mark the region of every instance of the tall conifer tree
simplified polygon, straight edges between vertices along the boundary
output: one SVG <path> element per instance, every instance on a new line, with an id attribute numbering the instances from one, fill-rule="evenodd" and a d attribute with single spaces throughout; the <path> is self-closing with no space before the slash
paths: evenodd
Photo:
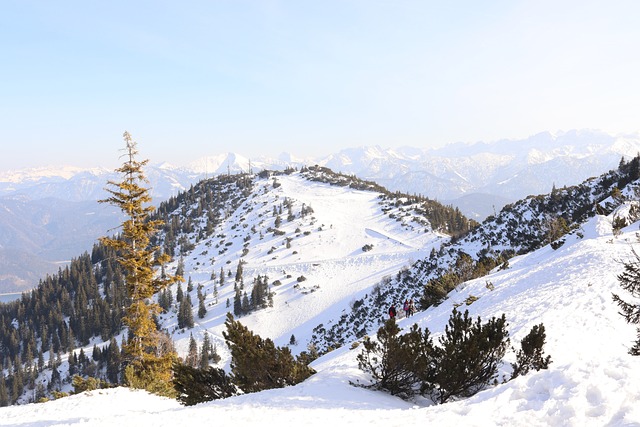
<path id="1" fill-rule="evenodd" d="M 199 364 L 198 351 L 197 343 L 194 338 L 192 334 L 190 334 L 189 347 L 187 356 L 185 360 L 185 364 L 191 367 L 197 368 Z"/>
<path id="2" fill-rule="evenodd" d="M 104 237 L 100 239 L 104 245 L 115 249 L 118 254 L 118 260 L 126 272 L 126 286 L 129 303 L 123 320 L 129 330 L 130 339 L 123 346 L 127 367 L 125 373 L 125 379 L 128 385 L 137 388 L 143 388 L 156 394 L 171 395 L 173 391 L 171 380 L 171 367 L 177 356 L 172 345 L 167 345 L 166 339 L 157 328 L 153 318 L 161 309 L 152 299 L 153 295 L 175 282 L 183 279 L 179 276 L 156 275 L 154 267 L 161 266 L 170 261 L 169 256 L 160 252 L 157 247 L 150 246 L 150 239 L 157 231 L 162 224 L 162 220 L 152 220 L 148 217 L 154 210 L 148 188 L 142 186 L 148 182 L 142 169 L 149 160 L 139 161 L 135 159 L 138 154 L 136 146 L 129 133 L 125 132 L 123 136 L 126 144 L 123 166 L 115 170 L 122 176 L 121 182 L 109 181 L 106 190 L 111 196 L 101 202 L 112 204 L 121 209 L 127 218 L 123 221 L 121 235 L 115 238 Z"/>

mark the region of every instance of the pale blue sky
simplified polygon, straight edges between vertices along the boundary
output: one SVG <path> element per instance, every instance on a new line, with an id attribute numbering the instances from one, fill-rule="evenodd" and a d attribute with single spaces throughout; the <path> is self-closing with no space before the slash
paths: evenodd
<path id="1" fill-rule="evenodd" d="M 470 142 L 525 137 L 539 132 L 588 128 L 620 133 L 640 131 L 640 1 L 382 1 L 370 0 L 214 1 L 58 1 L 0 0 L 0 127 L 2 134 L 1 170 L 44 165 L 117 166 L 123 131 L 128 130 L 139 143 L 140 154 L 154 163 L 164 161 L 182 165 L 200 157 L 233 151 L 252 158 L 289 152 L 298 156 L 328 154 L 343 148 L 365 145 L 431 147 L 459 141 Z"/>

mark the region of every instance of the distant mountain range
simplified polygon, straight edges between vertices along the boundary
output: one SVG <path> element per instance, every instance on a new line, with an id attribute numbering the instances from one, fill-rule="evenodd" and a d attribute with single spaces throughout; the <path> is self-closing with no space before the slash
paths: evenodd
<path id="1" fill-rule="evenodd" d="M 375 182 L 393 191 L 422 195 L 459 208 L 466 216 L 480 220 L 499 211 L 505 205 L 530 195 L 548 193 L 552 188 L 573 185 L 617 167 L 622 157 L 631 158 L 640 152 L 640 134 L 616 136 L 593 130 L 578 130 L 555 134 L 545 132 L 520 140 L 503 140 L 470 144 L 456 143 L 437 149 L 406 147 L 395 149 L 384 149 L 378 146 L 349 148 L 322 158 L 304 159 L 285 153 L 276 158 L 250 159 L 237 153 L 230 153 L 198 159 L 188 166 L 175 166 L 168 163 L 151 163 L 146 169 L 155 204 L 178 194 L 204 178 L 227 173 L 254 172 L 318 165 Z M 61 166 L 57 167 L 0 172 L 0 293 L 29 289 L 37 284 L 35 278 L 57 270 L 60 264 L 90 248 L 97 237 L 111 233 L 120 222 L 119 214 L 96 202 L 105 196 L 104 188 L 108 180 L 119 179 L 112 170 Z"/>

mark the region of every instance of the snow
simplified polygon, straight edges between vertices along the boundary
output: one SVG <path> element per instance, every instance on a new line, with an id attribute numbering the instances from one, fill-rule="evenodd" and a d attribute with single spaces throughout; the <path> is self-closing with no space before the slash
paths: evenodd
<path id="1" fill-rule="evenodd" d="M 358 347 L 344 346 L 312 362 L 317 373 L 299 385 L 185 407 L 172 400 L 125 388 L 92 391 L 45 403 L 0 408 L 0 425 L 28 427 L 57 425 L 126 426 L 140 425 L 170 426 L 181 425 L 256 426 L 260 425 L 351 426 L 463 425 L 468 426 L 619 426 L 640 425 L 640 359 L 626 353 L 636 336 L 635 326 L 625 322 L 611 298 L 612 291 L 628 298 L 618 285 L 617 276 L 622 270 L 622 261 L 630 259 L 632 246 L 637 243 L 638 222 L 625 228 L 619 236 L 612 235 L 612 216 L 597 216 L 586 223 L 556 250 L 547 246 L 529 254 L 510 259 L 508 268 L 462 284 L 440 305 L 399 321 L 399 325 L 407 330 L 414 322 L 438 336 L 443 330 L 455 303 L 484 319 L 505 313 L 513 347 L 537 324 L 544 323 L 547 336 L 545 352 L 553 357 L 551 367 L 490 388 L 466 399 L 435 406 L 424 398 L 408 402 L 384 393 L 351 385 L 369 381 L 357 365 Z M 274 307 L 241 319 L 253 330 L 282 344 L 292 330 L 301 341 L 321 317 L 334 318 L 353 296 L 365 291 L 378 279 L 422 252 L 423 248 L 433 243 L 436 236 L 402 231 L 397 224 L 369 214 L 373 200 L 370 193 L 341 189 L 339 194 L 322 184 L 313 185 L 314 190 L 303 194 L 295 177 L 279 179 L 283 193 L 310 204 L 324 229 L 305 238 L 331 241 L 334 251 L 326 252 L 327 246 L 300 242 L 299 253 L 302 259 L 290 262 L 283 256 L 264 266 L 265 261 L 255 257 L 246 267 L 258 272 L 262 269 L 292 269 L 294 264 L 320 286 L 320 290 L 294 299 L 292 290 L 278 291 Z M 219 334 L 222 313 L 213 308 L 194 330 Z M 500 374 L 507 375 L 516 355 L 509 351 Z M 187 270 L 206 278 L 210 270 L 194 270 L 196 261 L 188 260 Z M 373 252 L 363 253 L 355 249 L 376 238 Z M 463 303 L 471 294 L 479 298 L 469 306 Z M 365 213 L 359 218 L 347 218 L 355 212 Z M 180 339 L 188 339 L 189 330 Z M 283 312 L 286 299 L 289 309 Z"/>
<path id="2" fill-rule="evenodd" d="M 235 274 L 238 261 L 242 257 L 245 286 L 257 275 L 267 275 L 270 284 L 277 280 L 282 283 L 270 289 L 275 293 L 274 307 L 261 310 L 242 318 L 242 323 L 260 336 L 269 337 L 278 345 L 288 345 L 292 334 L 300 342 L 296 352 L 305 350 L 313 328 L 339 318 L 343 310 L 386 276 L 392 276 L 415 261 L 428 255 L 432 247 L 436 247 L 444 240 L 443 236 L 409 221 L 404 222 L 391 219 L 380 211 L 378 193 L 308 181 L 295 174 L 277 177 L 278 188 L 273 188 L 271 180 L 258 181 L 250 199 L 237 209 L 227 226 L 215 231 L 214 235 L 224 235 L 225 242 L 222 246 L 229 249 L 221 255 L 209 241 L 200 241 L 192 254 L 207 253 L 207 257 L 215 256 L 215 263 L 205 262 L 202 257 L 185 257 L 185 277 L 191 277 L 195 283 L 202 284 L 206 294 L 207 318 L 195 319 L 197 324 L 194 330 L 174 337 L 178 350 L 187 351 L 190 332 L 197 338 L 206 330 L 221 351 L 224 343 L 222 336 L 227 308 L 225 303 L 228 299 L 233 302 L 235 292 L 228 277 L 224 286 L 219 286 L 219 304 L 213 304 L 214 283 L 211 279 L 211 273 L 219 274 L 220 268 Z M 294 213 L 298 214 L 303 205 L 314 210 L 307 217 L 288 222 L 286 208 L 282 215 L 280 230 L 286 233 L 280 237 L 264 232 L 262 237 L 251 236 L 248 254 L 241 256 L 245 238 L 253 227 L 261 231 L 274 222 L 272 210 L 286 199 L 292 200 Z M 177 321 L 174 316 L 164 320 L 164 326 L 170 329 Z M 232 229 L 229 224 L 245 223 L 247 228 L 237 227 Z M 291 249 L 285 246 L 287 236 L 291 239 Z M 365 252 L 362 248 L 368 244 L 373 248 Z M 296 281 L 303 275 L 306 281 Z"/>

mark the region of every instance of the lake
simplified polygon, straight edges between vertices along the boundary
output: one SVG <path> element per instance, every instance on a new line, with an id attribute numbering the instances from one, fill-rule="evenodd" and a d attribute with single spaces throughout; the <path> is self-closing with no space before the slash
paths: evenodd
<path id="1" fill-rule="evenodd" d="M 10 293 L 0 294 L 0 303 L 5 303 L 10 302 L 16 300 L 20 298 L 22 294 L 21 292 L 17 293 Z"/>

